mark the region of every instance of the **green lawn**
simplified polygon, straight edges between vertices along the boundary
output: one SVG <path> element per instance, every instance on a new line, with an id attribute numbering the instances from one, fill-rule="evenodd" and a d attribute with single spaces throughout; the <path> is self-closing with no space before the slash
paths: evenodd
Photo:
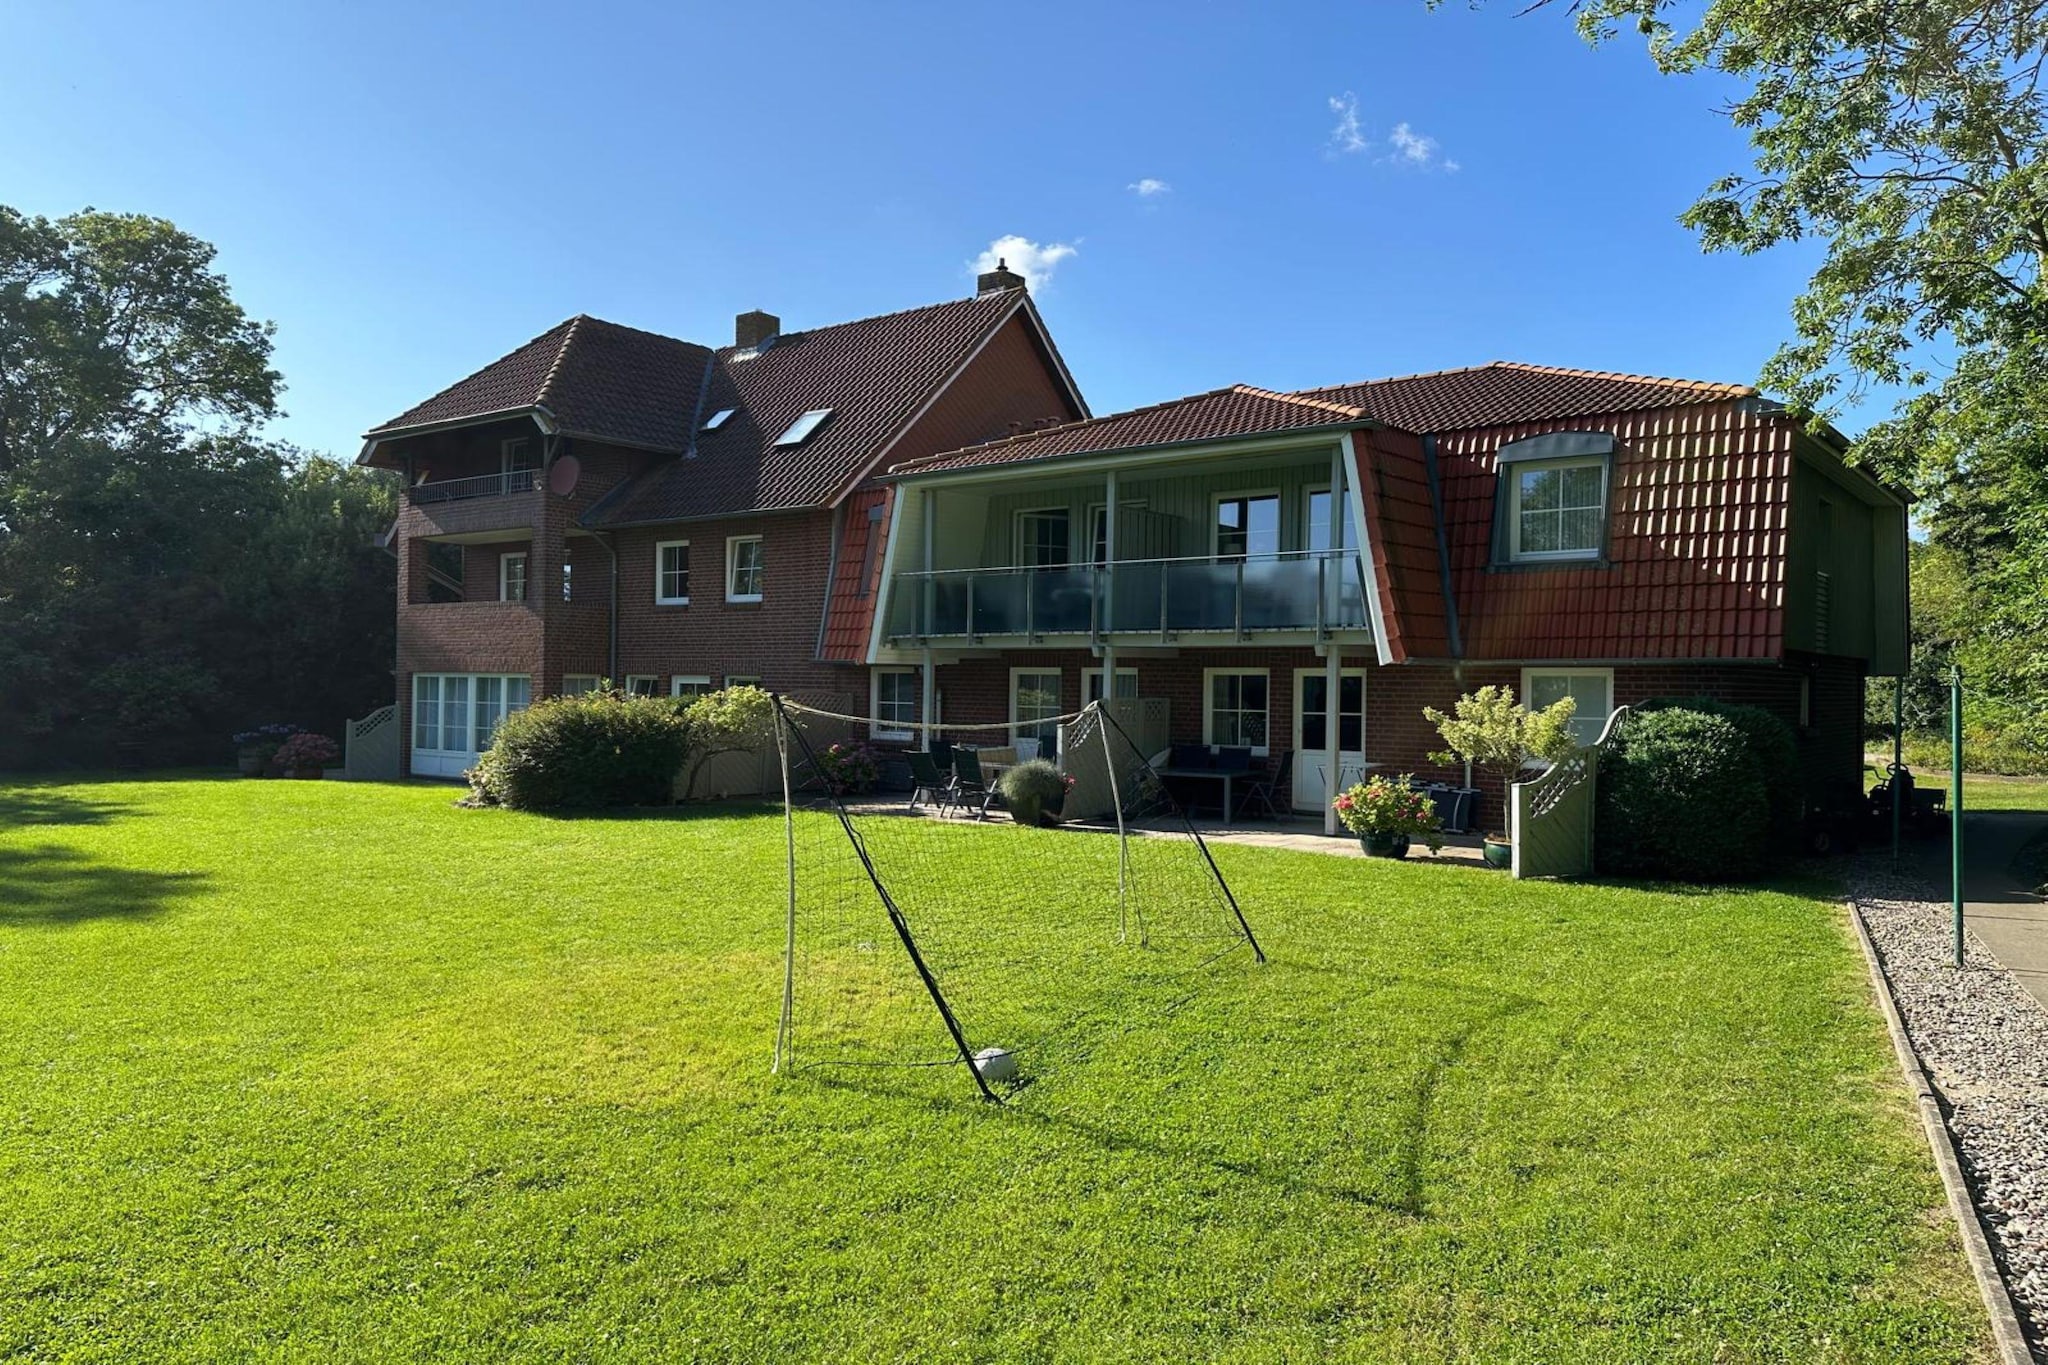
<path id="1" fill-rule="evenodd" d="M 449 787 L 163 779 L 0 788 L 0 1358 L 44 1359 L 1137 1360 L 1943 1361 L 1985 1358 L 1986 1331 L 1856 954 L 1821 887 L 1725 892 L 1523 884 L 1483 871 L 1224 847 L 1218 852 L 1273 960 L 1219 962 L 1184 997 L 1075 1025 L 1006 1107 L 978 1102 L 959 1070 L 766 1073 L 780 978 L 781 820 L 764 812 L 569 821 L 453 808 Z M 1101 836 L 965 826 L 942 832 L 998 916 L 1069 893 Z M 1111 950 L 1040 984 L 1042 1013 L 1110 990 L 1128 959 Z"/>
<path id="2" fill-rule="evenodd" d="M 1966 811 L 2013 810 L 2048 811 L 2048 777 L 2005 777 L 1965 773 L 1964 782 L 1964 802 Z"/>

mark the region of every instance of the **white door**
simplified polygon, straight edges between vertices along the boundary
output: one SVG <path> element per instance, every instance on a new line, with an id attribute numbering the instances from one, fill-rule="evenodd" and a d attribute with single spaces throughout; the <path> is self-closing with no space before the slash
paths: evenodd
<path id="1" fill-rule="evenodd" d="M 1327 672 L 1322 669 L 1298 669 L 1295 678 L 1293 802 L 1298 810 L 1321 812 L 1327 799 L 1328 731 L 1330 720 Z M 1337 722 L 1339 745 L 1339 789 L 1363 779 L 1363 758 L 1365 669 L 1344 669 L 1340 680 Z"/>

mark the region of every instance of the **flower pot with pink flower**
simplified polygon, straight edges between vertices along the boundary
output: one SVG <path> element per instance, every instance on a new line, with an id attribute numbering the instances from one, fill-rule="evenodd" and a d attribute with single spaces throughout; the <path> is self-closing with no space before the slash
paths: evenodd
<path id="1" fill-rule="evenodd" d="M 328 737 L 309 732 L 300 732 L 283 741 L 271 761 L 274 765 L 294 778 L 319 779 L 323 777 L 325 767 L 337 762 L 342 756 L 339 747 Z"/>
<path id="2" fill-rule="evenodd" d="M 1332 803 L 1340 821 L 1360 838 L 1361 845 L 1368 856 L 1396 858 L 1405 857 L 1413 840 L 1420 839 L 1435 853 L 1443 846 L 1438 813 L 1428 793 L 1413 785 L 1412 777 L 1404 776 L 1397 779 L 1375 776 L 1338 794 Z"/>

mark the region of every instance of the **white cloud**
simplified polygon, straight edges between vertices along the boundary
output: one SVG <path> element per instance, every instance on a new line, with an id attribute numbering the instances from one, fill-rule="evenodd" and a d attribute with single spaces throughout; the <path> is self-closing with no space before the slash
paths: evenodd
<path id="1" fill-rule="evenodd" d="M 1360 126 L 1357 97 L 1352 91 L 1328 99 L 1329 110 L 1338 115 L 1338 120 L 1331 132 L 1328 145 L 1334 153 L 1348 154 L 1364 151 L 1369 145 Z"/>
<path id="2" fill-rule="evenodd" d="M 1428 168 L 1433 165 L 1448 173 L 1456 173 L 1461 167 L 1457 160 L 1439 159 L 1440 146 L 1436 139 L 1416 131 L 1404 121 L 1395 125 L 1387 140 L 1393 151 L 1392 160 L 1399 164 L 1419 168 Z"/>
<path id="3" fill-rule="evenodd" d="M 1002 264 L 1023 277 L 1031 290 L 1036 292 L 1049 283 L 1054 272 L 1060 263 L 1077 254 L 1078 248 L 1072 244 L 1056 242 L 1041 244 L 1015 234 L 998 237 L 976 258 L 972 268 L 976 274 L 992 271 Z"/>
<path id="4" fill-rule="evenodd" d="M 1164 180 L 1146 176 L 1128 185 L 1127 189 L 1135 193 L 1141 198 L 1151 198 L 1172 192 L 1172 186 Z"/>

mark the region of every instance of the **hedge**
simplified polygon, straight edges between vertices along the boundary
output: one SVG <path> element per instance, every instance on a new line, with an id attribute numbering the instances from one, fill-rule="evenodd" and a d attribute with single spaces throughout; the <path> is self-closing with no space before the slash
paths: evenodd
<path id="1" fill-rule="evenodd" d="M 674 700 L 599 691 L 577 696 L 544 699 L 502 720 L 491 746 L 468 776 L 478 801 L 526 810 L 584 809 L 668 803 L 690 748 L 690 728 Z"/>
<path id="2" fill-rule="evenodd" d="M 1796 743 L 1786 723 L 1765 711 L 1701 700 L 1655 702 L 1635 709 L 1623 720 L 1601 770 L 1596 813 L 1596 850 L 1599 869 L 1606 873 L 1697 881 L 1726 881 L 1754 876 L 1768 868 L 1776 851 L 1797 826 L 1800 811 Z"/>

